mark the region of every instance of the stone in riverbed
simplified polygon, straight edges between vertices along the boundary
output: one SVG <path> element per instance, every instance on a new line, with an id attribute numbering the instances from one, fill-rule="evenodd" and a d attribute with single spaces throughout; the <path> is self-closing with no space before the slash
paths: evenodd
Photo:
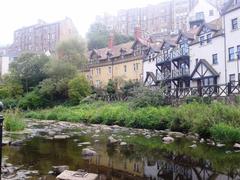
<path id="1" fill-rule="evenodd" d="M 81 142 L 83 143 L 78 143 L 78 145 L 91 145 L 91 143 L 89 142 Z"/>
<path id="2" fill-rule="evenodd" d="M 71 137 L 68 135 L 56 135 L 55 134 L 54 139 L 66 139 Z"/>
<path id="3" fill-rule="evenodd" d="M 165 141 L 163 142 L 168 144 L 174 142 L 174 138 L 173 138 L 169 136 L 165 137 L 162 138 L 162 140 Z"/>
<path id="4" fill-rule="evenodd" d="M 90 173 L 86 173 L 82 178 L 82 172 L 75 171 L 71 171 L 67 170 L 63 172 L 58 176 L 57 177 L 58 180 L 96 180 L 98 176 L 97 174 Z"/>
<path id="5" fill-rule="evenodd" d="M 93 156 L 97 154 L 94 150 L 88 148 L 84 148 L 83 150 L 82 148 L 82 155 L 85 156 Z"/>
<path id="6" fill-rule="evenodd" d="M 240 144 L 239 143 L 235 143 L 233 147 L 235 149 L 240 149 Z"/>
<path id="7" fill-rule="evenodd" d="M 121 141 L 120 146 L 126 146 L 128 144 L 126 142 L 122 142 Z"/>
<path id="8" fill-rule="evenodd" d="M 55 166 L 51 167 L 53 168 L 53 174 L 58 175 L 62 173 L 63 171 L 68 170 L 69 170 L 69 166 L 65 165 L 60 165 L 62 166 Z"/>
<path id="9" fill-rule="evenodd" d="M 180 138 L 184 137 L 186 135 L 180 132 L 174 132 L 170 131 L 169 133 L 168 131 L 168 135 L 173 137 Z"/>
<path id="10" fill-rule="evenodd" d="M 108 144 L 111 145 L 118 144 L 116 143 L 120 142 L 111 136 L 108 138 Z"/>
<path id="11" fill-rule="evenodd" d="M 224 147 L 225 145 L 226 144 L 217 143 L 216 146 L 219 147 Z"/>
<path id="12" fill-rule="evenodd" d="M 198 145 L 194 144 L 190 146 L 189 147 L 194 149 L 198 147 L 196 146 Z"/>

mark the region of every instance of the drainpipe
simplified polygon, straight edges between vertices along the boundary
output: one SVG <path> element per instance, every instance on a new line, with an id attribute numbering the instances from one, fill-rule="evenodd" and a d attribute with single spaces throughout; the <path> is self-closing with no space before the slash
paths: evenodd
<path id="1" fill-rule="evenodd" d="M 224 31 L 224 49 L 225 63 L 225 83 L 227 83 L 227 54 L 226 39 L 226 30 L 225 17 L 225 13 L 223 16 Z"/>

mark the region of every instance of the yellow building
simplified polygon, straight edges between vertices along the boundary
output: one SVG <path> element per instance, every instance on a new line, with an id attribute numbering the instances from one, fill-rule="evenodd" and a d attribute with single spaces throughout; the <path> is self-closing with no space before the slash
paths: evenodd
<path id="1" fill-rule="evenodd" d="M 148 43 L 142 39 L 138 38 L 134 41 L 118 45 L 112 46 L 113 43 L 110 37 L 109 46 L 101 49 L 93 50 L 89 53 L 89 70 L 87 73 L 87 77 L 92 84 L 96 87 L 105 87 L 110 79 L 117 79 L 120 81 L 129 81 L 129 80 L 142 82 L 143 74 L 143 63 L 142 65 L 144 51 L 147 51 Z"/>

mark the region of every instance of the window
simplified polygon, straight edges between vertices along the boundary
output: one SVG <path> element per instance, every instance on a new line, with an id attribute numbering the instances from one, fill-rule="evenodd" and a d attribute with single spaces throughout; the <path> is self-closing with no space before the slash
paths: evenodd
<path id="1" fill-rule="evenodd" d="M 228 49 L 229 55 L 229 61 L 233 61 L 234 59 L 234 47 L 232 47 Z"/>
<path id="2" fill-rule="evenodd" d="M 136 64 L 133 64 L 133 68 L 135 72 L 136 70 Z"/>
<path id="3" fill-rule="evenodd" d="M 214 11 L 213 10 L 209 10 L 209 16 L 213 16 L 214 15 Z"/>
<path id="4" fill-rule="evenodd" d="M 97 71 L 97 75 L 101 74 L 101 68 L 97 68 L 96 71 Z"/>
<path id="5" fill-rule="evenodd" d="M 207 34 L 207 43 L 210 43 L 211 41 L 211 37 L 212 39 L 211 34 Z"/>
<path id="6" fill-rule="evenodd" d="M 108 71 L 110 75 L 112 72 L 112 67 L 108 67 Z"/>
<path id="7" fill-rule="evenodd" d="M 127 72 L 127 67 L 128 66 L 124 65 L 124 72 Z"/>
<path id="8" fill-rule="evenodd" d="M 199 61 L 197 57 L 195 60 L 196 64 L 197 65 Z"/>
<path id="9" fill-rule="evenodd" d="M 217 54 L 213 54 L 212 57 L 212 64 L 218 64 L 218 58 Z"/>
<path id="10" fill-rule="evenodd" d="M 237 48 L 237 59 L 240 60 L 240 45 L 238 45 Z"/>
<path id="11" fill-rule="evenodd" d="M 203 45 L 204 43 L 205 38 L 206 37 L 202 36 L 200 38 L 200 45 Z"/>
<path id="12" fill-rule="evenodd" d="M 233 19 L 232 20 L 232 30 L 237 30 L 238 28 L 238 20 L 239 19 L 235 18 Z"/>
<path id="13" fill-rule="evenodd" d="M 230 74 L 229 77 L 229 82 L 234 82 L 235 80 L 235 74 Z"/>

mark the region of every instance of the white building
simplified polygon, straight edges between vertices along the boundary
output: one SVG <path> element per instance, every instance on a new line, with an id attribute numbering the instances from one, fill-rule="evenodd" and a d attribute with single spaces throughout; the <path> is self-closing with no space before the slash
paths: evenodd
<path id="1" fill-rule="evenodd" d="M 195 40 L 191 43 L 190 48 L 190 55 L 191 59 L 190 63 L 191 81 L 191 87 L 202 86 L 207 86 L 217 84 L 224 84 L 228 82 L 225 78 L 226 64 L 225 60 L 224 39 L 224 32 L 222 28 L 221 22 L 221 18 L 210 23 L 206 23 L 201 26 L 196 34 Z"/>
<path id="2" fill-rule="evenodd" d="M 225 58 L 227 63 L 226 64 L 227 68 L 226 69 L 226 78 L 228 82 L 231 81 L 235 81 L 240 80 L 240 0 L 230 0 L 228 4 L 226 6 L 223 11 L 223 23 L 225 31 Z"/>
<path id="3" fill-rule="evenodd" d="M 192 28 L 198 26 L 198 27 L 202 25 L 204 23 L 208 23 L 214 20 L 219 18 L 220 17 L 220 13 L 216 6 L 214 4 L 207 0 L 199 0 L 198 2 L 189 13 L 188 16 L 189 28 Z"/>
<path id="4" fill-rule="evenodd" d="M 4 56 L 0 56 L 0 76 L 1 76 L 8 73 L 9 71 L 9 65 L 10 61 L 9 63 L 9 57 Z"/>

